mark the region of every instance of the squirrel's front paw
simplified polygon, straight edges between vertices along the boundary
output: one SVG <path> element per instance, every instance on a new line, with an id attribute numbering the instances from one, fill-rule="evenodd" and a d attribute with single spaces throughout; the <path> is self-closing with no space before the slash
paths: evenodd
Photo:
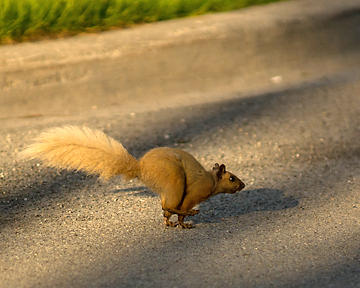
<path id="1" fill-rule="evenodd" d="M 188 212 L 190 212 L 190 216 L 192 216 L 196 215 L 201 211 L 193 209 L 192 209 Z"/>

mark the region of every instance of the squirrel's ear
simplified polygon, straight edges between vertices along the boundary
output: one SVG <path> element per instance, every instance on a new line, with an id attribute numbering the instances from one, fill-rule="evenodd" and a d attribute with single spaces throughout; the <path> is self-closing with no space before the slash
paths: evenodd
<path id="1" fill-rule="evenodd" d="M 221 177 L 220 167 L 218 163 L 215 163 L 214 167 L 212 169 L 213 172 L 217 177 L 219 180 Z"/>
<path id="2" fill-rule="evenodd" d="M 216 163 L 213 168 L 213 172 L 217 175 L 218 179 L 222 179 L 221 178 L 224 173 L 226 173 L 226 169 L 224 164 L 218 165 L 220 164 Z"/>
<path id="3" fill-rule="evenodd" d="M 218 171 L 220 166 L 219 165 L 218 163 L 215 163 L 214 167 L 211 169 L 214 171 Z"/>
<path id="4" fill-rule="evenodd" d="M 226 173 L 226 168 L 224 164 L 221 164 L 219 168 L 219 172 L 222 174 Z"/>

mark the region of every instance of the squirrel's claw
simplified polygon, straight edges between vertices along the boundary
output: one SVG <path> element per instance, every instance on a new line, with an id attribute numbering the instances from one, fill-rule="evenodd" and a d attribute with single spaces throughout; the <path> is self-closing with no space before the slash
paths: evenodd
<path id="1" fill-rule="evenodd" d="M 180 227 L 184 229 L 189 229 L 194 228 L 194 225 L 191 223 L 179 222 Z"/>

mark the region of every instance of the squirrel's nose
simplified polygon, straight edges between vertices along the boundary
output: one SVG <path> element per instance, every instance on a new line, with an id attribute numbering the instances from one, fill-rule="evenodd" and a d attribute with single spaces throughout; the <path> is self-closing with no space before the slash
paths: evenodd
<path id="1" fill-rule="evenodd" d="M 245 186 L 245 185 L 241 180 L 240 182 L 239 189 L 242 190 Z"/>

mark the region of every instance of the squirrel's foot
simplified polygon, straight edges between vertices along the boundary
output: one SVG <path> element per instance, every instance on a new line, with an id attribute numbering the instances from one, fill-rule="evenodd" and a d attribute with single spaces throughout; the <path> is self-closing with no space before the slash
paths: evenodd
<path id="1" fill-rule="evenodd" d="M 193 216 L 198 214 L 200 211 L 198 210 L 192 209 L 188 211 L 190 212 L 189 216 Z"/>
<path id="2" fill-rule="evenodd" d="M 165 217 L 164 218 L 164 224 L 167 226 L 171 227 L 175 227 L 179 225 L 179 222 L 178 221 L 174 222 L 169 220 L 169 218 Z"/>
<path id="3" fill-rule="evenodd" d="M 194 225 L 191 223 L 179 222 L 179 224 L 181 227 L 181 228 L 185 229 L 189 229 L 194 228 Z"/>
<path id="4" fill-rule="evenodd" d="M 185 223 L 184 220 L 185 217 L 181 215 L 178 215 L 178 223 L 181 227 L 185 229 L 189 229 L 194 228 L 194 225 L 191 223 Z M 195 209 L 194 211 L 196 211 Z"/>

